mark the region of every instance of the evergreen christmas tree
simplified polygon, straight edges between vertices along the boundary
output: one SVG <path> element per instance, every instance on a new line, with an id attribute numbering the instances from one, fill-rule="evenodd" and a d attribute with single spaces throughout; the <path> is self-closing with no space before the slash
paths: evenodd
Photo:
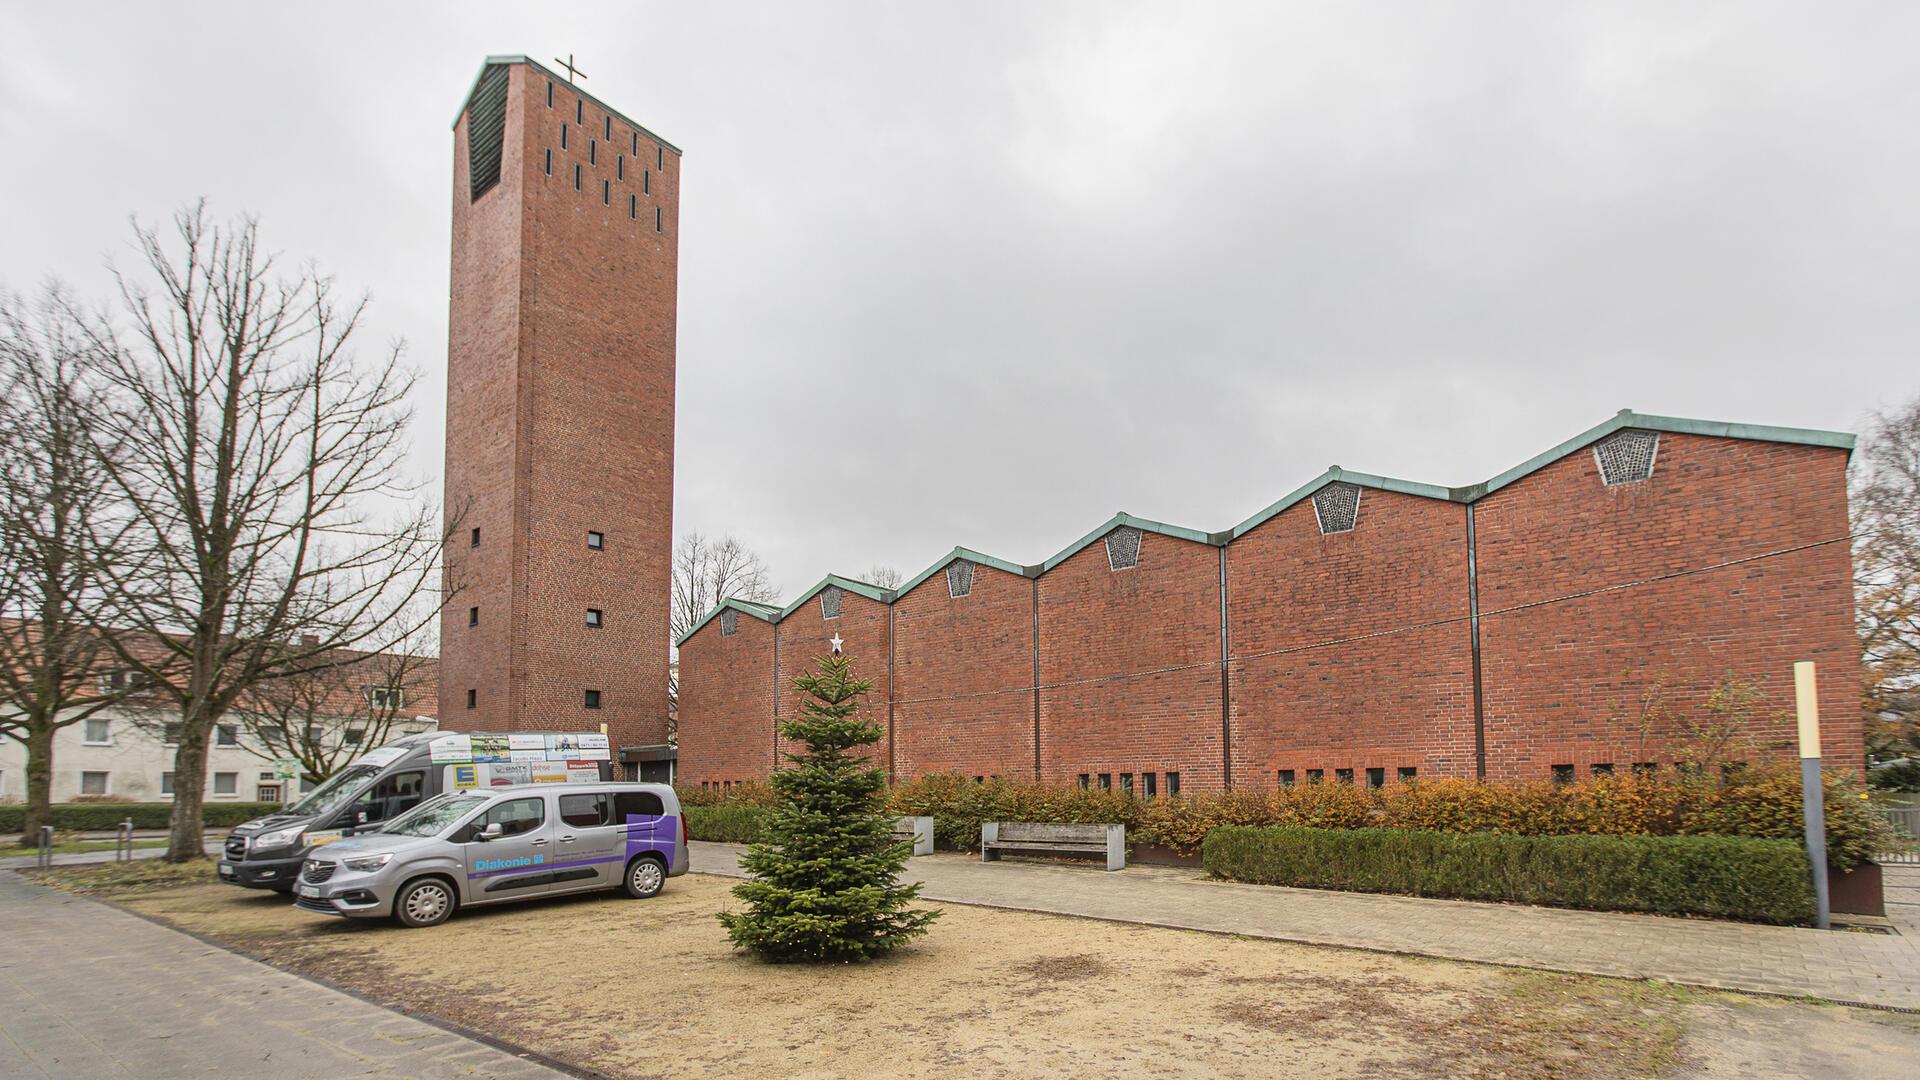
<path id="1" fill-rule="evenodd" d="M 855 676 L 850 658 L 836 655 L 817 659 L 818 670 L 795 678 L 793 686 L 811 696 L 798 716 L 780 722 L 781 735 L 804 746 L 804 752 L 786 755 L 793 767 L 776 771 L 769 780 L 779 800 L 768 821 L 769 842 L 751 846 L 740 865 L 754 877 L 732 890 L 747 905 L 745 911 L 718 915 L 734 944 L 770 962 L 847 961 L 876 957 L 924 933 L 939 912 L 908 909 L 921 887 L 897 883 L 912 845 L 894 840 L 890 819 L 881 812 L 885 778 L 859 751 L 879 741 L 879 725 L 855 715 L 872 684 Z"/>

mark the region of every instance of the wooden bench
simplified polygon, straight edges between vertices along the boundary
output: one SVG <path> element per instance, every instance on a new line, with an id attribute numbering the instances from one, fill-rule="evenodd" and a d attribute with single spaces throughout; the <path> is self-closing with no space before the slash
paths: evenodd
<path id="1" fill-rule="evenodd" d="M 911 838 L 913 845 L 911 856 L 932 855 L 934 848 L 934 819 L 929 816 L 902 816 L 895 819 L 893 827 L 893 834 L 896 841 L 905 841 Z"/>
<path id="2" fill-rule="evenodd" d="M 1107 871 L 1118 871 L 1126 866 L 1125 825 L 1013 822 L 987 822 L 982 824 L 981 849 L 983 861 L 997 861 L 1001 852 L 1019 852 L 1053 854 L 1061 853 L 1105 855 Z"/>

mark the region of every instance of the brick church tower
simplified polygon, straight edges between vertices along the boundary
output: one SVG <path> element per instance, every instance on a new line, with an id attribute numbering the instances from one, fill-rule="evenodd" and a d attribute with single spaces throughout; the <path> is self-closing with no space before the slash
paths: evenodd
<path id="1" fill-rule="evenodd" d="M 451 594 L 442 617 L 439 718 L 447 730 L 608 730 L 614 749 L 666 742 L 680 150 L 524 55 L 488 57 L 455 123 L 445 494 L 448 528 L 444 581 Z"/>

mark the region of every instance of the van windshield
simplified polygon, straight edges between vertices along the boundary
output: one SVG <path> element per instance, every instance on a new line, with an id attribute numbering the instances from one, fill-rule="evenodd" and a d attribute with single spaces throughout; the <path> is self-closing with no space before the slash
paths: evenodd
<path id="1" fill-rule="evenodd" d="M 381 772 L 379 767 L 370 765 L 353 765 L 332 775 L 287 813 L 297 816 L 318 817 L 329 814 L 350 800 L 364 783 Z"/>
<path id="2" fill-rule="evenodd" d="M 378 832 L 410 836 L 434 836 L 455 824 L 489 800 L 490 796 L 470 793 L 447 793 L 424 802 L 381 826 Z"/>

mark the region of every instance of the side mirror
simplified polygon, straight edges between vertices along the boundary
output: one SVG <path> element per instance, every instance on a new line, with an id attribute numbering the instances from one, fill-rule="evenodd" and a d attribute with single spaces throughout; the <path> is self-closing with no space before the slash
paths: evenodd
<path id="1" fill-rule="evenodd" d="M 491 841 L 500 838 L 504 833 L 504 825 L 499 822 L 490 822 L 477 834 L 476 839 L 482 841 Z"/>
<path id="2" fill-rule="evenodd" d="M 356 812 L 354 816 L 354 821 L 356 825 L 365 824 L 371 820 L 371 816 L 369 811 L 364 809 Z"/>

